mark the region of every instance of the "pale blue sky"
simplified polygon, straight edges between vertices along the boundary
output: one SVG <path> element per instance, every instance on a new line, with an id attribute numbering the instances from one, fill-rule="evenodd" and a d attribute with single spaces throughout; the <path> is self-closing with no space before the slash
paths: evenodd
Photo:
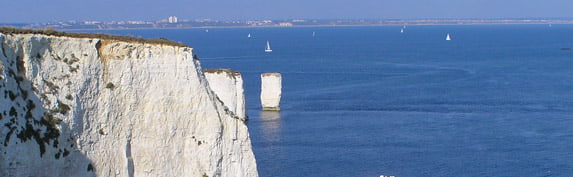
<path id="1" fill-rule="evenodd" d="M 313 19 L 356 19 L 360 18 L 379 19 L 398 18 L 402 19 L 421 18 L 556 18 L 573 18 L 573 0 L 167 0 L 163 1 L 157 0 L 0 0 L 0 23 L 15 22 L 40 22 L 70 20 L 99 20 L 103 21 L 120 20 L 146 20 L 153 21 L 166 18 L 172 15 L 178 16 L 182 19 L 199 19 L 204 18 L 228 20 L 233 19 L 243 20 L 248 19 L 292 19 L 296 18 Z"/>

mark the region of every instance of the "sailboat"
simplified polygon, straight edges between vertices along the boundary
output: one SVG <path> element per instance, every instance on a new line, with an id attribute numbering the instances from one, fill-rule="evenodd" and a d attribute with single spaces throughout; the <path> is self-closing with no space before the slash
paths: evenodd
<path id="1" fill-rule="evenodd" d="M 270 44 L 268 40 L 267 41 L 265 51 L 266 52 L 272 52 L 272 49 L 270 48 Z"/>
<path id="2" fill-rule="evenodd" d="M 449 41 L 451 40 L 451 37 L 449 33 L 448 33 L 446 37 L 446 40 Z"/>
<path id="3" fill-rule="evenodd" d="M 250 38 L 251 38 L 251 34 L 249 33 L 247 37 Z"/>
<path id="4" fill-rule="evenodd" d="M 400 33 L 404 33 L 404 28 L 402 28 L 400 32 Z"/>
<path id="5" fill-rule="evenodd" d="M 315 37 L 315 32 L 313 32 L 312 35 L 312 37 Z"/>

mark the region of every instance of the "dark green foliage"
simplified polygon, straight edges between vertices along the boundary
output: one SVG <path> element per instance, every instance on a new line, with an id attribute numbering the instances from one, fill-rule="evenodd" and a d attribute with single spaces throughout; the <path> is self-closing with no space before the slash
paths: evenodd
<path id="1" fill-rule="evenodd" d="M 65 59 L 64 62 L 65 62 L 69 65 L 73 65 L 72 64 L 79 61 L 79 59 L 73 54 L 71 54 L 71 57 L 73 57 L 69 60 Z"/>
<path id="2" fill-rule="evenodd" d="M 58 112 L 62 114 L 67 114 L 67 113 L 70 109 L 71 108 L 67 105 L 61 102 L 58 102 Z"/>
<path id="3" fill-rule="evenodd" d="M 27 105 L 28 110 L 32 110 L 36 107 L 32 100 L 28 100 Z"/>
<path id="4" fill-rule="evenodd" d="M 92 163 L 88 164 L 87 169 L 87 171 L 94 171 L 94 168 L 92 164 L 90 164 Z"/>
<path id="5" fill-rule="evenodd" d="M 115 88 L 114 87 L 114 84 L 110 82 L 106 84 L 106 88 L 111 89 Z"/>
<path id="6" fill-rule="evenodd" d="M 56 113 L 67 114 L 67 113 L 70 109 L 71 108 L 67 105 L 59 101 L 58 102 L 58 107 L 56 109 L 52 109 L 48 112 L 52 113 Z"/>
<path id="7" fill-rule="evenodd" d="M 33 119 L 34 118 L 30 110 L 28 110 L 25 115 L 25 118 L 28 119 Z"/>
<path id="8" fill-rule="evenodd" d="M 25 75 L 25 70 L 23 57 L 19 56 L 17 56 L 16 65 L 17 63 L 17 70 L 19 74 Z"/>
<path id="9" fill-rule="evenodd" d="M 101 135 L 105 135 L 105 133 L 103 129 L 99 129 L 98 133 Z"/>
<path id="10" fill-rule="evenodd" d="M 78 68 L 79 70 L 79 65 L 78 65 L 75 67 L 69 66 L 69 71 L 72 72 L 77 72 Z"/>
<path id="11" fill-rule="evenodd" d="M 173 46 L 188 47 L 187 45 L 180 43 L 164 39 L 149 39 L 139 38 L 128 36 L 121 36 L 104 34 L 90 33 L 72 33 L 60 32 L 53 30 L 49 29 L 45 30 L 25 29 L 12 28 L 8 27 L 0 27 L 0 33 L 11 34 L 40 34 L 52 36 L 62 36 L 76 38 L 97 38 L 107 40 L 113 40 L 129 42 L 145 43 L 152 44 L 170 45 Z"/>
<path id="12" fill-rule="evenodd" d="M 51 113 L 46 113 L 44 117 L 45 118 L 40 121 L 46 124 L 46 125 L 55 126 L 60 123 L 61 123 L 62 120 L 53 116 Z"/>
<path id="13" fill-rule="evenodd" d="M 11 91 L 6 92 L 8 93 L 8 95 L 13 102 L 17 96 L 18 95 L 16 95 Z"/>
<path id="14" fill-rule="evenodd" d="M 202 176 L 203 177 L 210 177 L 204 173 Z"/>
<path id="15" fill-rule="evenodd" d="M 49 104 L 47 105 L 51 104 L 51 102 L 48 98 L 46 94 L 42 93 L 41 95 L 40 93 L 40 99 L 45 102 L 47 103 L 45 104 Z"/>
<path id="16" fill-rule="evenodd" d="M 45 153 L 46 149 L 46 143 L 47 143 L 45 139 L 41 137 L 41 130 L 39 129 L 35 129 L 32 124 L 32 123 L 28 121 L 26 124 L 25 128 L 17 134 L 17 137 L 24 142 L 30 140 L 30 139 L 34 139 L 37 143 L 39 146 L 41 156 Z"/>
<path id="17" fill-rule="evenodd" d="M 40 98 L 43 99 L 47 99 L 47 95 L 43 93 L 41 95 L 40 93 Z"/>
<path id="18" fill-rule="evenodd" d="M 20 76 L 15 76 L 17 83 L 20 84 L 20 82 L 24 81 L 24 77 Z"/>
<path id="19" fill-rule="evenodd" d="M 67 149 L 64 149 L 63 156 L 63 157 L 67 157 L 70 153 Z"/>
<path id="20" fill-rule="evenodd" d="M 28 97 L 28 91 L 21 89 L 20 90 L 22 94 L 23 99 L 27 99 Z"/>
<path id="21" fill-rule="evenodd" d="M 9 127 L 12 125 L 6 124 L 5 126 L 10 128 L 10 130 L 6 135 L 4 142 L 4 146 L 7 147 L 9 142 L 10 138 L 17 128 L 15 127 Z"/>
<path id="22" fill-rule="evenodd" d="M 39 145 L 40 157 L 46 152 L 46 146 L 51 143 L 55 149 L 59 143 L 57 139 L 60 135 L 60 133 L 56 126 L 58 124 L 63 120 L 53 117 L 50 113 L 46 113 L 44 117 L 39 120 L 34 119 L 31 112 L 35 107 L 34 103 L 29 99 L 26 108 L 28 109 L 26 114 L 25 125 L 18 130 L 18 122 L 16 121 L 17 111 L 12 107 L 10 114 L 12 117 L 8 123 L 4 124 L 5 127 L 10 128 L 4 140 L 4 146 L 7 146 L 9 142 L 12 135 L 16 132 L 16 137 L 20 139 L 23 143 L 29 140 L 34 140 Z M 44 126 L 46 131 L 42 132 L 42 128 L 36 127 L 39 126 Z M 55 156 L 58 158 L 60 156 Z"/>
<path id="23" fill-rule="evenodd" d="M 201 141 L 198 141 L 198 146 L 199 146 L 203 143 Z"/>
<path id="24" fill-rule="evenodd" d="M 72 95 L 71 94 L 67 94 L 65 98 L 69 100 L 72 100 Z"/>
<path id="25" fill-rule="evenodd" d="M 16 117 L 18 112 L 16 110 L 14 107 L 11 107 L 9 114 L 11 116 Z"/>
<path id="26" fill-rule="evenodd" d="M 46 80 L 45 83 L 51 91 L 57 91 L 55 90 L 59 89 L 59 87 L 55 85 L 55 84 L 51 82 Z"/>

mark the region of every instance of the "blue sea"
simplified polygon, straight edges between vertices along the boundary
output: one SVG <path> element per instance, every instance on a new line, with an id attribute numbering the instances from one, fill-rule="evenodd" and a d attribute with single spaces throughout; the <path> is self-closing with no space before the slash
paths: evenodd
<path id="1" fill-rule="evenodd" d="M 573 177 L 573 50 L 566 50 L 573 47 L 573 25 L 462 25 L 458 26 L 407 26 L 403 33 L 399 33 L 401 26 L 359 27 L 249 28 L 178 29 L 144 30 L 113 30 L 97 32 L 156 38 L 160 37 L 182 42 L 193 47 L 204 68 L 231 68 L 244 74 L 247 101 L 248 125 L 259 172 L 261 177 L 377 177 L 381 175 L 393 175 L 397 177 L 459 177 L 463 176 L 536 177 Z M 260 75 L 264 72 L 281 72 L 283 79 L 283 91 L 280 112 L 262 112 L 259 99 L 260 89 Z M 264 53 L 266 40 L 270 42 L 273 53 Z M 453 40 L 445 41 L 447 32 L 451 34 Z"/>

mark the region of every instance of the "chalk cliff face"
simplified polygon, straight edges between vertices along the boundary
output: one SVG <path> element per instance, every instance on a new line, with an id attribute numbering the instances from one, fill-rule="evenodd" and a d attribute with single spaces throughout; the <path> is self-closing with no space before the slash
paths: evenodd
<path id="1" fill-rule="evenodd" d="M 132 43 L 95 39 L 87 39 L 25 34 L 0 34 L 0 126 L 0 176 L 217 176 L 258 176 L 247 128 L 242 117 L 235 116 L 225 107 L 234 107 L 238 110 L 245 109 L 237 105 L 223 105 L 209 87 L 198 61 L 194 60 L 191 48 L 151 44 Z"/>
<path id="2" fill-rule="evenodd" d="M 212 69 L 208 70 L 205 70 L 204 73 L 208 82 L 209 82 L 210 87 L 218 97 L 228 108 L 232 112 L 236 114 L 240 118 L 245 118 L 245 102 L 242 75 L 238 72 L 228 69 Z"/>

